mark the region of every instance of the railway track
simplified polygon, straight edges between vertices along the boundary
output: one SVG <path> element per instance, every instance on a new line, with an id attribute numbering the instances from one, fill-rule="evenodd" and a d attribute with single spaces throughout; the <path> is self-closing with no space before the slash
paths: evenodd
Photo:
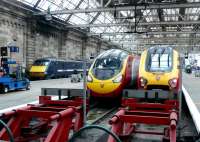
<path id="1" fill-rule="evenodd" d="M 98 117 L 91 122 L 91 124 L 96 124 L 94 125 L 103 124 L 101 123 L 105 124 L 105 120 L 106 121 L 113 116 L 116 111 L 117 113 L 117 107 L 113 107 L 115 108 L 111 108 L 110 110 L 106 111 L 105 112 L 101 114 L 102 115 Z"/>
<path id="2" fill-rule="evenodd" d="M 99 125 L 107 128 L 110 129 L 110 126 L 108 124 L 108 120 L 117 112 L 118 108 L 118 107 L 114 106 L 116 107 L 107 106 L 109 107 L 103 106 L 99 106 L 99 104 L 95 104 L 91 106 L 90 105 L 90 110 L 87 115 L 87 124 L 90 125 Z M 108 134 L 101 130 L 95 129 L 90 129 L 88 130 L 83 132 L 79 134 L 79 136 L 74 139 L 74 142 L 106 142 L 107 138 L 108 138 Z"/>
<path id="3" fill-rule="evenodd" d="M 98 108 L 93 108 L 88 114 L 87 119 L 88 117 L 88 124 L 98 125 L 105 124 L 103 125 L 107 124 L 109 123 L 107 123 L 109 119 L 110 118 L 117 112 L 118 108 L 119 107 L 105 108 L 100 108 L 96 107 Z"/>

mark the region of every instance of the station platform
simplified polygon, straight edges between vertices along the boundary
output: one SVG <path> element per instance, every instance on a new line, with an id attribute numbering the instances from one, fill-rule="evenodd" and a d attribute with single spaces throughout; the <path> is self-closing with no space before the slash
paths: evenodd
<path id="1" fill-rule="evenodd" d="M 189 110 L 195 125 L 198 133 L 200 134 L 200 77 L 195 77 L 195 75 L 193 74 L 187 74 L 183 72 L 183 84 L 182 88 L 184 97 L 188 106 Z"/>

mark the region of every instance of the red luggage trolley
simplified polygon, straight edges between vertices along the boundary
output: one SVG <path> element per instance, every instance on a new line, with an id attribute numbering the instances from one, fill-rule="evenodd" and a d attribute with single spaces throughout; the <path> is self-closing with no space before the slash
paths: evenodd
<path id="1" fill-rule="evenodd" d="M 109 124 L 110 124 L 112 128 L 110 129 L 117 135 L 118 135 L 121 140 L 125 141 L 129 141 L 130 136 L 136 133 L 156 135 L 160 135 L 163 136 L 163 140 L 166 140 L 172 142 L 176 142 L 176 131 L 178 119 L 179 105 L 178 96 L 174 96 L 174 94 L 170 92 L 166 91 L 145 91 L 145 92 L 141 90 L 125 90 L 124 93 L 122 103 L 123 108 L 120 108 L 118 112 L 110 119 Z M 137 124 L 158 125 L 163 125 L 164 129 L 160 132 L 150 131 L 138 130 L 137 125 Z M 108 142 L 114 142 L 114 141 L 113 137 L 109 137 Z"/>

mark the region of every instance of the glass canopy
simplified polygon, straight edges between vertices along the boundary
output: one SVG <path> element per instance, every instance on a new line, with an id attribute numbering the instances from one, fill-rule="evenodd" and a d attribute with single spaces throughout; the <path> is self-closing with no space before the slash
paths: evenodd
<path id="1" fill-rule="evenodd" d="M 168 37 L 177 37 L 177 32 L 183 31 L 184 32 L 195 32 L 199 27 L 194 25 L 189 22 L 200 21 L 200 8 L 192 6 L 188 8 L 187 4 L 198 3 L 200 2 L 200 0 L 182 0 L 184 1 L 173 0 L 174 3 L 176 1 L 180 4 L 185 4 L 185 8 L 184 5 L 178 8 L 168 7 L 160 9 L 161 8 L 155 9 L 145 9 L 137 10 L 137 16 L 136 21 L 141 21 L 137 23 L 143 23 L 144 26 L 137 26 L 137 31 L 146 33 L 148 34 L 138 35 L 141 37 L 155 37 L 159 38 Z M 136 38 L 135 34 L 121 34 L 126 33 L 132 31 L 133 33 L 135 29 L 133 23 L 135 22 L 134 11 L 127 10 L 125 11 L 121 11 L 118 14 L 122 19 L 119 19 L 115 17 L 113 12 L 94 12 L 87 14 L 83 13 L 55 15 L 55 17 L 62 19 L 65 22 L 71 23 L 73 25 L 81 25 L 90 23 L 90 25 L 94 24 L 100 26 L 91 26 L 90 32 L 100 36 L 108 40 L 115 42 L 119 44 L 123 44 L 125 46 L 124 42 L 127 40 L 130 41 L 134 41 L 134 38 Z M 51 11 L 60 10 L 67 10 L 82 9 L 93 8 L 99 8 L 100 6 L 99 1 L 95 0 L 87 0 L 18 0 L 31 6 L 42 11 L 46 11 L 49 7 Z M 149 4 L 156 3 L 154 0 L 146 0 Z M 188 33 L 182 33 L 181 37 L 188 37 Z M 169 0 L 167 0 L 162 3 L 173 2 Z M 164 23 L 165 22 L 173 23 L 169 25 Z M 123 19 L 124 17 L 133 17 L 131 18 Z M 115 26 L 104 26 L 110 24 Z M 190 23 L 185 25 L 185 21 Z M 122 24 L 126 23 L 126 25 L 120 25 L 122 22 Z M 200 34 L 196 33 L 196 37 Z M 148 25 L 149 22 L 152 25 Z M 119 27 L 115 25 L 119 24 Z M 179 24 L 182 22 L 184 24 Z M 126 46 L 130 46 L 129 44 Z M 164 33 L 169 32 L 166 34 Z"/>

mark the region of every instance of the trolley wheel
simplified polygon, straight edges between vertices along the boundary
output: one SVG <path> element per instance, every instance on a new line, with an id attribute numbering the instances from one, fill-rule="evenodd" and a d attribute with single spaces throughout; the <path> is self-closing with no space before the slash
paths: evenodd
<path id="1" fill-rule="evenodd" d="M 30 90 L 30 84 L 27 84 L 26 89 L 26 90 Z"/>
<path id="2" fill-rule="evenodd" d="M 7 93 L 9 90 L 10 89 L 6 86 L 4 86 L 2 91 L 4 92 L 2 93 Z"/>

